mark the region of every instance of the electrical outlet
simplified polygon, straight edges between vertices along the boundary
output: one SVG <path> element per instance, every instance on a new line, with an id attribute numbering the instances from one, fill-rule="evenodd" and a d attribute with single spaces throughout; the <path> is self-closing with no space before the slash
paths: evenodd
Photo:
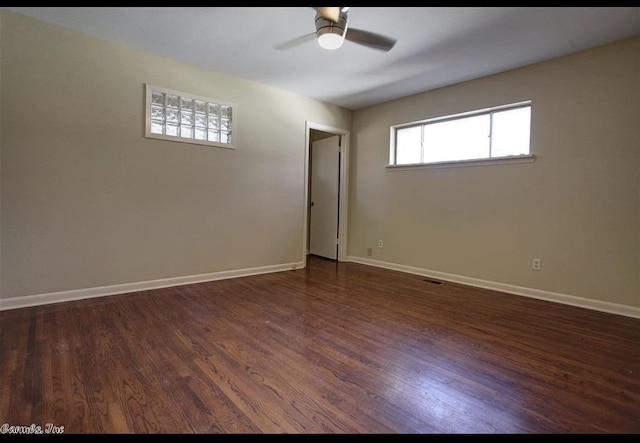
<path id="1" fill-rule="evenodd" d="M 537 258 L 534 258 L 532 262 L 532 268 L 533 270 L 540 271 L 541 269 L 541 259 Z"/>
<path id="2" fill-rule="evenodd" d="M 367 248 L 367 256 L 372 256 L 372 248 Z"/>
<path id="3" fill-rule="evenodd" d="M 378 248 L 383 248 L 383 240 L 378 240 Z"/>

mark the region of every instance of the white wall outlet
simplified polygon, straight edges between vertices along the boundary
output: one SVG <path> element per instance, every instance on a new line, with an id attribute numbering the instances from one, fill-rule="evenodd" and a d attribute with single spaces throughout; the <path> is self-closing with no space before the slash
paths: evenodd
<path id="1" fill-rule="evenodd" d="M 532 262 L 532 268 L 533 270 L 540 271 L 541 269 L 541 259 L 537 258 L 534 258 Z"/>
<path id="2" fill-rule="evenodd" d="M 378 240 L 378 246 L 379 248 L 383 248 L 383 240 Z"/>

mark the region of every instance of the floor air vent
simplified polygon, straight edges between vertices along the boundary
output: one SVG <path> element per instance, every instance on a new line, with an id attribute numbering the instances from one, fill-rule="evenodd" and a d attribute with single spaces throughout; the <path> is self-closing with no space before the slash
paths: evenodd
<path id="1" fill-rule="evenodd" d="M 433 279 L 427 278 L 422 280 L 424 281 L 433 284 L 440 285 L 444 283 L 445 282 Z"/>

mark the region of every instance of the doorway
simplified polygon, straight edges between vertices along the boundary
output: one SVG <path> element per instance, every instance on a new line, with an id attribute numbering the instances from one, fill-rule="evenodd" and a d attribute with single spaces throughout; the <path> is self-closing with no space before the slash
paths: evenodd
<path id="1" fill-rule="evenodd" d="M 305 189 L 303 260 L 306 264 L 307 255 L 311 254 L 338 261 L 347 261 L 347 212 L 349 137 L 349 132 L 342 129 L 306 122 Z"/>
<path id="2" fill-rule="evenodd" d="M 340 157 L 341 136 L 311 130 L 312 138 L 318 138 L 311 142 L 310 160 L 309 223 L 309 254 L 318 256 L 337 261 L 339 247 L 338 243 L 339 235 L 338 229 L 340 216 L 339 207 Z"/>

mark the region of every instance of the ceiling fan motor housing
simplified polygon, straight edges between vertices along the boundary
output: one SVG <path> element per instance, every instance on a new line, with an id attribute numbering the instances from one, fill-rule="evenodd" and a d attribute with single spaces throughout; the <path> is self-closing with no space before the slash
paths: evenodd
<path id="1" fill-rule="evenodd" d="M 338 22 L 334 22 L 323 17 L 317 12 L 315 19 L 317 37 L 320 37 L 321 35 L 329 33 L 338 35 L 341 37 L 345 37 L 345 32 L 347 28 L 347 16 L 346 12 L 341 11 Z"/>

